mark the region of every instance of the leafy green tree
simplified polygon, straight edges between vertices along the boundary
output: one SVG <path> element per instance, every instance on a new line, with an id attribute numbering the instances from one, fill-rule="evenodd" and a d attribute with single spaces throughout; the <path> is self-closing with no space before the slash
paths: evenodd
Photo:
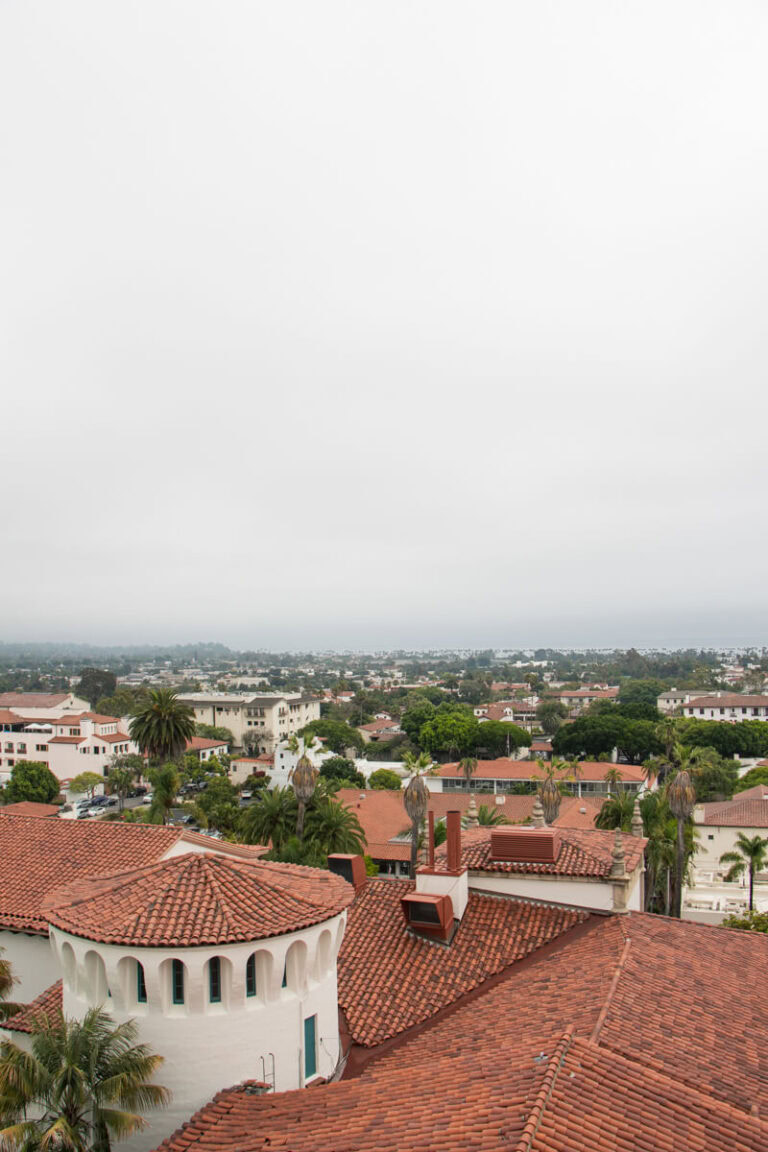
<path id="1" fill-rule="evenodd" d="M 753 911 L 754 901 L 754 877 L 756 873 L 763 871 L 768 855 L 768 840 L 757 835 L 751 838 L 739 831 L 736 840 L 735 849 L 720 855 L 720 863 L 728 863 L 730 867 L 725 877 L 726 881 L 730 882 L 735 880 L 748 870 L 749 884 L 749 910 Z"/>
<path id="2" fill-rule="evenodd" d="M 240 814 L 236 789 L 226 778 L 217 775 L 210 779 L 205 790 L 198 795 L 196 802 L 196 808 L 203 816 L 205 825 L 211 829 L 217 829 L 225 833 L 233 832 L 238 823 Z"/>
<path id="3" fill-rule="evenodd" d="M 695 787 L 697 803 L 715 800 L 726 800 L 732 797 L 738 781 L 738 765 L 733 759 L 722 758 L 713 748 L 694 748 L 689 754 L 689 765 Z"/>
<path id="4" fill-rule="evenodd" d="M 14 803 L 24 801 L 30 801 L 42 803 L 52 803 L 60 793 L 60 783 L 45 763 L 34 761 L 16 762 L 12 769 L 10 779 L 3 791 L 3 799 L 5 803 Z"/>
<path id="5" fill-rule="evenodd" d="M 7 1040 L 0 1048 L 0 1118 L 4 1126 L 0 1133 L 0 1146 L 22 1152 L 110 1152 L 112 1139 L 122 1141 L 147 1126 L 141 1112 L 164 1106 L 170 1098 L 167 1089 L 151 1081 L 163 1060 L 145 1045 L 136 1043 L 138 1028 L 133 1020 L 116 1025 L 110 1015 L 95 1007 L 80 1020 L 65 1020 L 60 1016 L 40 1021 L 31 1037 L 31 1052 Z"/>
<path id="6" fill-rule="evenodd" d="M 438 712 L 421 728 L 420 741 L 423 747 L 434 756 L 442 753 L 452 757 L 467 755 L 477 747 L 479 723 L 473 715 L 459 712 Z"/>
<path id="7" fill-rule="evenodd" d="M 602 754 L 610 754 L 617 745 L 623 730 L 622 719 L 616 716 L 596 715 L 587 715 L 578 718 L 571 724 L 562 726 L 554 735 L 552 739 L 553 752 L 559 756 L 584 756 L 590 759 L 595 759 Z"/>
<path id="8" fill-rule="evenodd" d="M 320 766 L 320 777 L 328 782 L 335 782 L 337 786 L 365 788 L 365 778 L 355 767 L 354 761 L 338 756 L 327 758 Z"/>
<path id="9" fill-rule="evenodd" d="M 745 775 L 737 780 L 734 787 L 734 793 L 735 795 L 759 785 L 768 786 L 768 766 L 761 767 L 757 766 L 748 771 Z"/>
<path id="10" fill-rule="evenodd" d="M 14 1005 L 8 1003 L 8 998 L 15 982 L 10 964 L 4 957 L 4 950 L 0 947 L 0 1022 L 7 1016 L 11 1014 L 16 1010 Z"/>
<path id="11" fill-rule="evenodd" d="M 368 779 L 368 787 L 374 790 L 401 790 L 402 786 L 402 781 L 395 771 L 383 768 L 373 772 Z"/>
<path id="12" fill-rule="evenodd" d="M 139 703 L 138 708 L 130 724 L 130 738 L 154 760 L 174 760 L 180 758 L 184 751 L 187 742 L 195 733 L 194 712 L 188 705 L 182 703 L 172 689 L 161 688 L 150 690 L 145 700 Z"/>
<path id="13" fill-rule="evenodd" d="M 317 844 L 311 843 L 308 839 L 300 840 L 294 833 L 278 847 L 273 847 L 262 857 L 266 860 L 318 868 L 327 868 L 327 856 Z"/>
<path id="14" fill-rule="evenodd" d="M 210 725 L 201 723 L 195 725 L 196 730 L 195 734 L 201 737 L 226 743 L 231 747 L 235 744 L 234 734 L 227 727 Z"/>
<path id="15" fill-rule="evenodd" d="M 241 838 L 247 843 L 266 845 L 270 844 L 279 851 L 295 833 L 298 802 L 292 789 L 276 787 L 271 790 L 265 791 L 241 813 L 239 828 Z"/>
<path id="16" fill-rule="evenodd" d="M 400 726 L 412 743 L 418 745 L 422 728 L 434 717 L 436 710 L 435 705 L 425 697 L 417 696 L 408 706 L 401 717 Z"/>
<path id="17" fill-rule="evenodd" d="M 159 823 L 166 824 L 177 795 L 180 785 L 180 776 L 176 765 L 170 762 L 161 766 L 148 769 L 147 776 L 152 786 L 153 794 L 151 809 L 152 815 L 157 819 Z"/>
<path id="18" fill-rule="evenodd" d="M 349 748 L 362 753 L 366 744 L 358 731 L 345 722 L 328 718 L 322 718 L 312 722 L 303 729 L 300 735 L 304 736 L 313 735 L 324 739 L 326 747 L 340 756 L 344 756 Z"/>
<path id="19" fill-rule="evenodd" d="M 119 808 L 122 813 L 125 799 L 132 789 L 136 781 L 136 772 L 130 765 L 115 762 L 128 757 L 114 757 L 109 767 L 105 783 L 110 794 L 117 795 Z"/>
<path id="20" fill-rule="evenodd" d="M 104 778 L 97 773 L 90 771 L 84 771 L 72 779 L 69 787 L 69 791 L 77 795 L 87 794 L 91 798 L 96 788 L 104 783 Z"/>
<path id="21" fill-rule="evenodd" d="M 88 701 L 93 709 L 101 698 L 111 696 L 117 689 L 117 678 L 113 673 L 106 670 L 90 667 L 82 669 L 79 681 L 75 689 L 75 695 Z"/>
<path id="22" fill-rule="evenodd" d="M 659 716 L 657 703 L 658 697 L 665 689 L 664 683 L 660 680 L 652 678 L 635 679 L 622 682 L 618 699 L 618 707 L 622 715 L 630 719 L 640 719 L 654 722 L 658 721 Z"/>
<path id="23" fill-rule="evenodd" d="M 543 732 L 550 736 L 554 735 L 562 725 L 568 714 L 568 709 L 559 699 L 545 698 L 538 703 L 536 710 L 536 716 Z"/>
<path id="24" fill-rule="evenodd" d="M 476 734 L 476 741 L 473 751 L 476 755 L 481 751 L 485 752 L 488 757 L 492 759 L 502 756 L 513 756 L 519 748 L 530 746 L 532 736 L 518 725 L 505 721 L 488 720 L 478 723 Z"/>
<path id="25" fill-rule="evenodd" d="M 630 763 L 640 763 L 649 757 L 661 751 L 655 723 L 646 719 L 634 720 L 628 719 L 623 721 L 619 733 L 617 747 Z"/>
<path id="26" fill-rule="evenodd" d="M 363 854 L 365 846 L 365 835 L 356 814 L 337 801 L 328 796 L 321 796 L 308 810 L 306 824 L 306 836 L 310 844 L 315 846 L 326 856 L 332 853 L 346 853 Z"/>
<path id="27" fill-rule="evenodd" d="M 95 710 L 100 714 L 121 717 L 129 716 L 136 713 L 139 703 L 147 698 L 148 690 L 146 686 L 133 687 L 121 685 L 110 695 L 102 697 L 96 703 Z"/>

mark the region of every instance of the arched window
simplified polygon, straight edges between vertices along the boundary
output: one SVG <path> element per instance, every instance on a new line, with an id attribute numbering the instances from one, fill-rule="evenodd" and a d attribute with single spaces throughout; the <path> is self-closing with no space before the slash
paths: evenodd
<path id="1" fill-rule="evenodd" d="M 147 994 L 144 967 L 139 961 L 136 961 L 136 999 L 139 1004 L 147 1004 Z"/>
<path id="2" fill-rule="evenodd" d="M 184 980 L 184 966 L 182 960 L 174 959 L 171 966 L 171 997 L 173 1005 L 180 1005 L 184 1004 L 185 995 Z"/>
<path id="3" fill-rule="evenodd" d="M 220 1003 L 222 999 L 222 980 L 221 961 L 220 957 L 213 957 L 209 962 L 208 970 L 209 982 L 209 999 L 211 1003 Z"/>
<path id="4" fill-rule="evenodd" d="M 255 953 L 249 956 L 246 965 L 246 997 L 255 997 L 257 993 L 256 964 L 256 958 Z"/>

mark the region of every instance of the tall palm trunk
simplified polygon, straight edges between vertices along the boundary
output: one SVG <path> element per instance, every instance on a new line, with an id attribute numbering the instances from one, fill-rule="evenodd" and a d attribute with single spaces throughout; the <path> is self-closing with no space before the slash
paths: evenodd
<path id="1" fill-rule="evenodd" d="M 297 811 L 296 834 L 299 840 L 303 840 L 306 807 L 305 802 L 299 798 L 297 806 Z"/>
<path id="2" fill-rule="evenodd" d="M 673 914 L 677 919 L 681 918 L 683 877 L 684 870 L 685 848 L 685 842 L 684 837 L 685 833 L 683 819 L 677 818 L 677 848 L 676 871 L 676 884 L 674 898 L 674 909 Z"/>
<path id="3" fill-rule="evenodd" d="M 750 861 L 749 868 L 749 910 L 753 911 L 753 901 L 754 879 L 754 869 L 752 864 Z"/>

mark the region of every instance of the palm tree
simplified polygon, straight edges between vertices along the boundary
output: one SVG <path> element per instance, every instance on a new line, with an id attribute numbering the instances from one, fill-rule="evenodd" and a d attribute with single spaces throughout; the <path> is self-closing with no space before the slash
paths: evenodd
<path id="1" fill-rule="evenodd" d="M 16 1006 L 6 1002 L 8 997 L 15 982 L 9 961 L 3 958 L 3 949 L 0 948 L 0 1021 L 16 1010 Z"/>
<path id="2" fill-rule="evenodd" d="M 276 787 L 271 790 L 262 790 L 257 800 L 243 812 L 240 825 L 240 834 L 245 843 L 268 845 L 271 841 L 273 848 L 279 851 L 294 833 L 296 825 L 297 803 L 293 789 Z"/>
<path id="3" fill-rule="evenodd" d="M 176 693 L 171 688 L 149 689 L 147 697 L 139 702 L 129 730 L 131 739 L 153 759 L 164 760 L 176 760 L 183 754 L 186 744 L 195 734 L 194 710 L 179 701 Z"/>
<path id="4" fill-rule="evenodd" d="M 561 788 L 554 778 L 555 771 L 560 770 L 561 766 L 558 762 L 545 763 L 539 758 L 536 765 L 545 772 L 545 778 L 538 788 L 537 793 L 543 808 L 546 824 L 552 824 L 558 815 L 562 798 Z"/>
<path id="5" fill-rule="evenodd" d="M 685 827 L 692 815 L 695 803 L 695 792 L 689 772 L 682 767 L 667 786 L 667 800 L 671 811 L 677 822 L 677 839 L 676 882 L 673 915 L 680 919 L 682 906 L 682 891 L 686 851 L 685 850 Z"/>
<path id="6" fill-rule="evenodd" d="M 180 775 L 174 763 L 167 763 L 161 767 L 149 770 L 148 777 L 153 787 L 153 798 L 150 813 L 155 819 L 159 816 L 163 826 L 167 823 L 168 817 L 175 802 L 180 785 Z"/>
<path id="7" fill-rule="evenodd" d="M 317 782 L 319 773 L 307 754 L 314 744 L 314 740 L 311 736 L 304 740 L 304 751 L 293 770 L 291 777 L 291 783 L 298 802 L 296 826 L 296 835 L 301 843 L 303 837 L 305 817 L 307 804 L 311 801 Z"/>
<path id="8" fill-rule="evenodd" d="M 141 1112 L 166 1105 L 170 1097 L 168 1090 L 150 1081 L 164 1059 L 142 1044 L 136 1044 L 137 1028 L 133 1020 L 117 1025 L 99 1008 L 92 1008 L 81 1021 L 56 1017 L 42 1019 L 32 1036 L 31 1052 L 5 1041 L 0 1048 L 0 1113 L 6 1125 L 0 1132 L 0 1146 L 31 1152 L 36 1149 L 54 1149 L 58 1152 L 109 1152 L 112 1139 L 122 1140 L 147 1126 Z"/>
<path id="9" fill-rule="evenodd" d="M 333 853 L 345 853 L 362 854 L 365 849 L 365 836 L 361 825 L 355 813 L 340 803 L 327 796 L 321 796 L 308 812 L 306 824 L 307 838 L 310 844 L 319 847 L 325 855 Z"/>
<path id="10" fill-rule="evenodd" d="M 595 821 L 595 826 L 600 829 L 612 830 L 619 826 L 623 832 L 630 833 L 631 823 L 634 805 L 634 797 L 629 793 L 623 792 L 615 796 L 609 795 L 603 803 Z"/>
<path id="11" fill-rule="evenodd" d="M 470 790 L 470 781 L 476 770 L 478 762 L 476 758 L 467 757 L 460 760 L 458 766 L 460 770 L 464 775 L 467 785 L 467 789 Z"/>
<path id="12" fill-rule="evenodd" d="M 411 823 L 410 875 L 415 878 L 418 857 L 420 828 L 426 816 L 428 806 L 429 792 L 422 775 L 431 765 L 431 757 L 423 752 L 417 756 L 407 751 L 403 757 L 403 765 L 411 774 L 411 778 L 403 793 L 405 807 Z"/>
<path id="13" fill-rule="evenodd" d="M 748 869 L 749 879 L 749 911 L 753 910 L 754 877 L 756 873 L 763 870 L 768 854 L 768 840 L 757 835 L 750 838 L 739 832 L 736 839 L 735 849 L 720 855 L 720 863 L 727 863 L 731 866 L 725 877 L 726 881 L 730 882 L 738 878 Z"/>
<path id="14" fill-rule="evenodd" d="M 477 821 L 479 826 L 492 826 L 507 825 L 509 821 L 501 810 L 497 807 L 491 807 L 487 805 L 480 805 L 477 812 Z"/>

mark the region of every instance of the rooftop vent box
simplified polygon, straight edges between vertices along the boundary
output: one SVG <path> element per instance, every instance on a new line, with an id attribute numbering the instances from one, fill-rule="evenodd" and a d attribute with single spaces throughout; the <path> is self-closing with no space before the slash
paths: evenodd
<path id="1" fill-rule="evenodd" d="M 526 863 L 555 863 L 560 850 L 560 831 L 553 828 L 514 827 L 512 828 L 494 828 L 491 833 L 491 856 L 492 860 Z"/>
<path id="2" fill-rule="evenodd" d="M 452 899 L 447 895 L 434 895 L 417 892 L 412 892 L 402 898 L 401 905 L 406 922 L 410 928 L 422 935 L 445 941 L 450 940 L 454 929 L 454 916 Z"/>
<path id="3" fill-rule="evenodd" d="M 361 855 L 345 854 L 329 854 L 328 861 L 329 870 L 333 873 L 340 876 L 349 883 L 353 885 L 357 892 L 366 886 L 367 878 L 364 860 Z"/>

